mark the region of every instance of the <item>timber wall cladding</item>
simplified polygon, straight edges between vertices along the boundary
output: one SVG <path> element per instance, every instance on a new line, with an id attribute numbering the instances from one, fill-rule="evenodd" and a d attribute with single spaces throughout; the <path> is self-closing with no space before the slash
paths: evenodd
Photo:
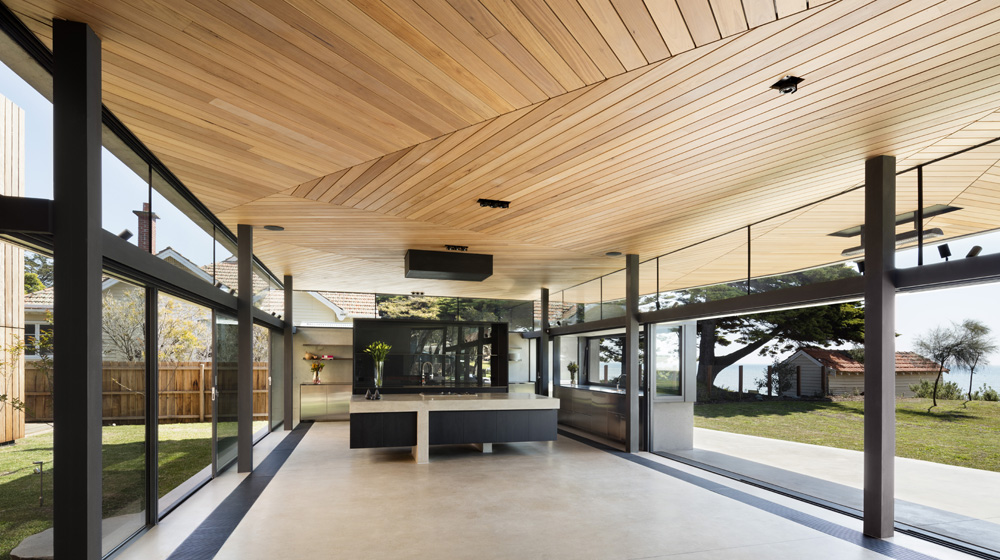
<path id="1" fill-rule="evenodd" d="M 211 421 L 212 416 L 211 383 L 212 362 L 160 362 L 159 367 L 159 421 L 163 423 Z M 103 419 L 105 423 L 142 423 L 144 417 L 145 395 L 145 365 L 141 362 L 103 362 L 102 403 Z M 47 375 L 30 362 L 25 367 L 26 420 L 33 422 L 46 422 L 52 420 L 53 406 Z M 253 401 L 254 420 L 266 419 L 269 411 L 267 379 L 269 372 L 267 363 L 257 361 L 254 365 Z"/>
<path id="2" fill-rule="evenodd" d="M 12 245 L 0 242 L 0 367 L 2 371 L 0 378 L 0 394 L 7 394 L 8 402 L 0 405 L 0 444 L 24 437 L 24 413 L 15 409 L 9 403 L 14 399 L 24 400 L 24 380 L 23 357 L 14 357 L 6 350 L 24 337 L 23 280 L 23 250 Z M 24 191 L 24 115 L 23 111 L 9 100 L 0 95 L 0 194 L 7 196 L 24 196 Z"/>

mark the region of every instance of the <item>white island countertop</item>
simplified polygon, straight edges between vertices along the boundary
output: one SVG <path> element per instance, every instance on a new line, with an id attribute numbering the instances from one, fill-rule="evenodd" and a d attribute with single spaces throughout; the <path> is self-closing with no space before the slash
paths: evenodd
<path id="1" fill-rule="evenodd" d="M 443 394 L 423 393 L 421 394 L 383 394 L 381 400 L 368 400 L 362 395 L 352 395 L 350 405 L 350 413 L 437 411 L 505 410 L 559 409 L 559 399 L 555 398 L 527 393 L 489 393 L 467 394 Z"/>

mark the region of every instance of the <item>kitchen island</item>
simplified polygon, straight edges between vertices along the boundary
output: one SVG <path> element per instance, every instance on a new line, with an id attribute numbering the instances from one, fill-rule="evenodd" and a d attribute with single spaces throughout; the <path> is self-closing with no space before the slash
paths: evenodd
<path id="1" fill-rule="evenodd" d="M 475 394 L 384 394 L 381 400 L 366 400 L 364 396 L 356 395 L 350 399 L 351 448 L 364 448 L 410 446 L 416 462 L 421 465 L 429 462 L 429 446 L 441 444 L 477 444 L 486 452 L 490 451 L 493 443 L 504 443 L 530 441 L 554 441 L 556 437 L 559 399 L 526 393 L 479 393 Z"/>

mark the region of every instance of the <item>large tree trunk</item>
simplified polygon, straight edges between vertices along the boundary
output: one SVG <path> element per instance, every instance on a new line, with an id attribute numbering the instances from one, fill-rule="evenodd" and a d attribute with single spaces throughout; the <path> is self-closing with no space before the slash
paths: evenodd
<path id="1" fill-rule="evenodd" d="M 766 335 L 750 344 L 723 356 L 715 356 L 715 344 L 716 340 L 715 331 L 717 324 L 716 319 L 698 321 L 698 331 L 700 335 L 699 348 L 700 352 L 698 364 L 697 383 L 698 387 L 704 387 L 710 374 L 712 384 L 721 371 L 747 356 L 755 352 L 770 342 L 779 334 L 781 329 L 777 327 Z"/>

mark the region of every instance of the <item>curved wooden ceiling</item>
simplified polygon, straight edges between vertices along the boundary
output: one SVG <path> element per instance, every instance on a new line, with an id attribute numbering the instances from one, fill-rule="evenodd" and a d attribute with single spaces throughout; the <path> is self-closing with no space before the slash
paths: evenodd
<path id="1" fill-rule="evenodd" d="M 225 223 L 283 224 L 285 232 L 259 232 L 255 251 L 277 274 L 293 274 L 297 288 L 530 298 L 543 286 L 556 290 L 622 267 L 606 251 L 638 252 L 643 260 L 745 226 L 860 184 L 866 156 L 896 154 L 902 168 L 1000 135 L 996 114 L 1000 106 L 1000 7 L 987 0 L 839 0 L 825 4 L 795 0 L 424 0 L 149 2 L 138 0 L 11 0 L 6 3 L 46 42 L 54 16 L 88 22 L 103 40 L 105 102 Z M 847 195 L 752 227 L 755 275 L 833 262 L 852 241 L 826 235 L 861 222 L 858 201 Z M 929 203 L 956 203 L 965 209 L 936 219 L 950 237 L 998 227 L 996 149 L 950 162 L 947 177 L 928 190 Z M 737 279 L 746 274 L 745 232 L 661 261 L 661 289 Z M 403 279 L 402 256 L 407 248 L 442 249 L 448 243 L 495 255 L 495 276 L 480 284 Z M 806 78 L 798 93 L 783 96 L 768 87 L 786 73 Z M 511 200 L 510 210 L 479 208 L 479 197 Z M 904 187 L 899 211 L 911 210 L 916 198 Z"/>

